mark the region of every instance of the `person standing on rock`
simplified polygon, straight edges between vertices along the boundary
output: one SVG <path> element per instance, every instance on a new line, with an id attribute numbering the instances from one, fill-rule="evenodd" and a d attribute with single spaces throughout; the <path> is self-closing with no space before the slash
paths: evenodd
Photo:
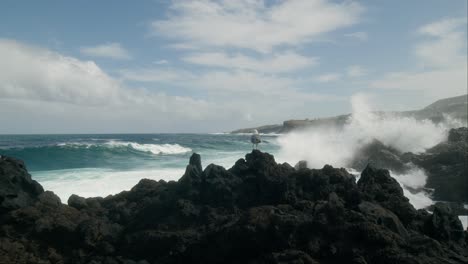
<path id="1" fill-rule="evenodd" d="M 253 129 L 253 133 L 251 137 L 251 141 L 253 145 L 253 149 L 257 149 L 258 148 L 258 144 L 261 143 L 261 139 L 259 134 L 257 130 L 255 129 L 254 131 Z"/>

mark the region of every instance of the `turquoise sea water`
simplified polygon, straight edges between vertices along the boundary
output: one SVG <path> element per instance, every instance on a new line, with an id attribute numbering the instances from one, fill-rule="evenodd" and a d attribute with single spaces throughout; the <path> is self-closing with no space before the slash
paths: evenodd
<path id="1" fill-rule="evenodd" d="M 14 157 L 24 160 L 29 171 L 33 178 L 42 184 L 44 188 L 55 192 L 65 202 L 72 193 L 84 196 L 104 196 L 130 189 L 142 178 L 170 180 L 176 180 L 182 176 L 190 156 L 194 152 L 201 154 L 203 167 L 213 163 L 229 168 L 240 158 L 244 157 L 252 148 L 249 135 L 213 134 L 115 134 L 83 135 L 0 135 L 0 154 Z M 263 136 L 264 141 L 260 146 L 262 150 L 275 154 L 280 149 L 276 142 L 276 136 Z"/>

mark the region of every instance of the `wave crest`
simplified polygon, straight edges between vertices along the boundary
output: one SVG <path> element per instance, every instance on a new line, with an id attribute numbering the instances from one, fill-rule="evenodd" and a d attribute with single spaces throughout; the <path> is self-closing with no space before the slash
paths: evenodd
<path id="1" fill-rule="evenodd" d="M 134 142 L 123 142 L 113 140 L 100 144 L 93 143 L 73 142 L 60 143 L 55 146 L 61 147 L 82 148 L 104 147 L 107 148 L 130 148 L 137 151 L 145 152 L 155 154 L 179 154 L 186 153 L 192 151 L 192 149 L 187 147 L 182 146 L 178 144 L 142 144 Z"/>
<path id="2" fill-rule="evenodd" d="M 116 141 L 112 142 L 106 143 L 106 145 L 118 147 L 129 147 L 136 150 L 144 152 L 149 152 L 155 154 L 179 154 L 186 153 L 192 151 L 192 149 L 185 147 L 182 146 L 178 144 L 141 144 L 133 142 L 114 142 Z"/>

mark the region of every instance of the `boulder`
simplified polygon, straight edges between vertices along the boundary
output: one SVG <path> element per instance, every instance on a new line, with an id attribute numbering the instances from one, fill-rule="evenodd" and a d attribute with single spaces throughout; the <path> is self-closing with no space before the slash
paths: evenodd
<path id="1" fill-rule="evenodd" d="M 39 195 L 44 192 L 42 186 L 35 181 L 31 179 L 31 175 L 27 172 L 25 164 L 21 161 L 10 157 L 0 156 L 0 214 L 30 205 L 37 201 Z"/>

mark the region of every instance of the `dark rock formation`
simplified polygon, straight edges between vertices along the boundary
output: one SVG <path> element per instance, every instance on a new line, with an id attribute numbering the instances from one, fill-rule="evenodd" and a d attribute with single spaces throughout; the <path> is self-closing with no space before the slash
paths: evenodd
<path id="1" fill-rule="evenodd" d="M 426 186 L 429 188 L 434 188 L 434 199 L 437 200 L 468 203 L 468 128 L 464 127 L 456 129 L 449 130 L 448 140 L 439 144 L 428 150 L 424 153 L 419 155 L 409 155 L 407 159 L 425 170 L 428 177 Z"/>
<path id="2" fill-rule="evenodd" d="M 30 175 L 27 173 L 26 168 L 23 162 L 10 157 L 0 156 L 0 213 L 2 213 L 29 205 L 31 205 L 43 191 L 43 188 L 36 181 L 32 180 Z"/>
<path id="3" fill-rule="evenodd" d="M 437 145 L 427 150 L 423 153 L 402 153 L 376 140 L 370 144 L 363 147 L 353 161 L 350 162 L 349 166 L 358 170 L 362 170 L 369 163 L 381 168 L 387 168 L 398 173 L 404 173 L 415 166 L 423 169 L 428 177 L 426 185 L 427 188 L 434 189 L 433 196 L 435 200 L 459 203 L 468 203 L 468 128 L 463 127 L 455 129 L 450 129 L 448 136 L 448 140 Z"/>
<path id="4" fill-rule="evenodd" d="M 363 146 L 349 163 L 349 166 L 361 172 L 369 163 L 376 167 L 381 168 L 387 168 L 399 173 L 403 173 L 412 167 L 401 157 L 403 154 L 397 150 L 384 144 L 378 140 L 374 139 L 371 143 Z"/>
<path id="5" fill-rule="evenodd" d="M 182 178 L 177 182 L 141 180 L 132 190 L 104 198 L 83 198 L 75 195 L 70 197 L 67 205 L 61 204 L 58 197 L 37 187 L 19 161 L 3 157 L 0 166 L 0 182 L 9 182 L 8 194 L 27 197 L 23 201 L 0 212 L 0 263 L 84 263 L 103 264 L 126 263 L 130 264 L 167 263 L 386 263 L 468 263 L 467 233 L 451 210 L 443 205 L 435 205 L 433 215 L 423 210 L 415 210 L 404 196 L 401 188 L 386 170 L 366 167 L 358 183 L 346 170 L 326 166 L 318 171 L 305 168 L 297 170 L 287 164 L 277 164 L 271 155 L 255 150 L 228 170 L 212 164 L 202 170 L 201 157 L 194 153 Z"/>

